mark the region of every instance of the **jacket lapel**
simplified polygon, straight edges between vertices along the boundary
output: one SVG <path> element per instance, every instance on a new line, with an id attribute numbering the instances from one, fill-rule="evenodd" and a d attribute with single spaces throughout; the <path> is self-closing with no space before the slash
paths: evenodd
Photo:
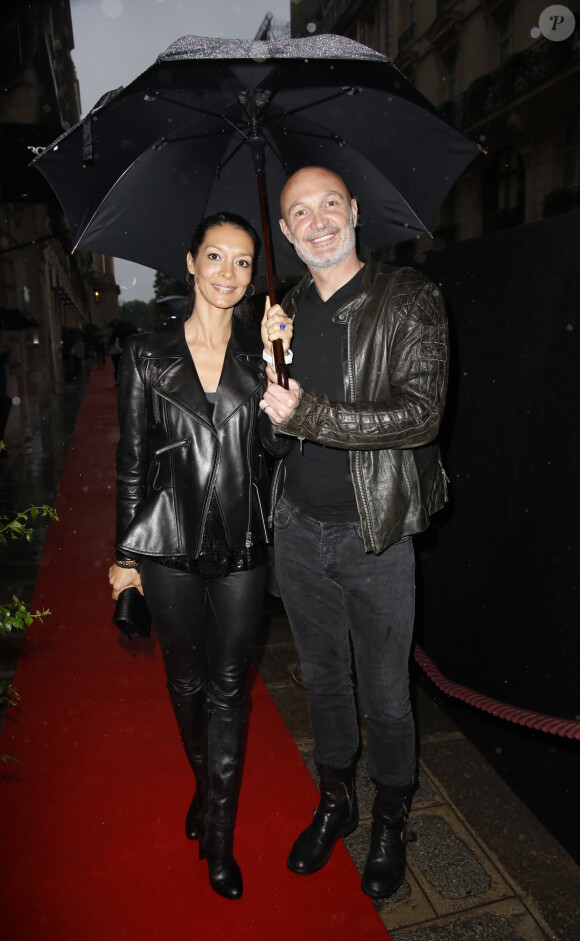
<path id="1" fill-rule="evenodd" d="M 232 331 L 226 351 L 222 373 L 219 384 L 217 401 L 213 413 L 213 425 L 217 428 L 226 423 L 232 414 L 255 393 L 263 381 L 263 367 L 260 341 L 234 317 L 232 323 Z M 194 416 L 205 424 L 212 425 L 212 412 L 202 387 L 192 358 L 186 343 L 183 324 L 181 324 L 181 333 L 173 338 L 170 348 L 158 353 L 165 362 L 152 380 L 153 390 L 179 408 Z M 156 354 L 152 354 L 151 361 L 154 367 Z"/>
<path id="2" fill-rule="evenodd" d="M 153 391 L 187 413 L 191 414 L 205 424 L 211 424 L 211 410 L 206 398 L 186 342 L 184 332 L 184 324 L 181 323 L 166 333 L 164 347 L 155 349 L 151 357 Z M 162 362 L 156 364 L 157 356 Z"/>
<path id="3" fill-rule="evenodd" d="M 232 321 L 232 333 L 226 350 L 223 369 L 218 389 L 218 395 L 213 416 L 213 422 L 216 429 L 224 425 L 240 406 L 252 397 L 263 381 L 263 362 L 261 358 L 261 345 L 256 337 L 246 330 L 235 316 Z"/>

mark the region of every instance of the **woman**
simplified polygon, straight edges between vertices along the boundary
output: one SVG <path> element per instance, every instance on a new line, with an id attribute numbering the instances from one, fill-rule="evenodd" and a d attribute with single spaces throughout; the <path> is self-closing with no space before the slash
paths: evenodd
<path id="1" fill-rule="evenodd" d="M 223 213 L 204 219 L 195 232 L 186 265 L 195 291 L 190 319 L 152 334 L 133 337 L 126 343 L 121 363 L 119 394 L 120 440 L 118 448 L 117 547 L 109 575 L 115 600 L 124 588 L 135 585 L 145 595 L 162 648 L 170 695 L 186 753 L 196 777 L 196 790 L 186 818 L 186 837 L 200 840 L 200 858 L 207 858 L 211 887 L 226 899 L 242 897 L 242 877 L 232 852 L 245 716 L 246 679 L 260 623 L 265 585 L 269 483 L 263 448 L 278 456 L 288 447 L 273 436 L 269 419 L 258 408 L 266 384 L 263 353 L 271 354 L 271 341 L 279 337 L 287 351 L 293 327 L 278 305 L 268 310 L 262 323 L 263 344 L 258 333 L 241 322 L 245 296 L 253 293 L 251 280 L 257 237 L 252 227 L 237 215 Z"/>

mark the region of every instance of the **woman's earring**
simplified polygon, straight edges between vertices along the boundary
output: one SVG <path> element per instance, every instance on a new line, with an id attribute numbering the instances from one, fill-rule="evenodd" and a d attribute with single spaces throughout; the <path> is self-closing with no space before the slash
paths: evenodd
<path id="1" fill-rule="evenodd" d="M 254 284 L 250 283 L 246 291 L 244 296 L 248 298 L 250 298 L 254 296 L 255 292 L 255 288 Z M 249 288 L 252 288 L 251 293 L 248 293 Z"/>

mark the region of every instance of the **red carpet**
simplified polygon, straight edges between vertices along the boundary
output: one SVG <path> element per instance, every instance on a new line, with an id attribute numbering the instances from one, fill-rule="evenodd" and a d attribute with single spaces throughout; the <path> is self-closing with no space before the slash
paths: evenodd
<path id="1" fill-rule="evenodd" d="M 352 941 L 353 937 L 388 941 L 388 935 L 371 902 L 362 894 L 358 875 L 342 843 L 325 869 L 310 877 L 294 876 L 284 866 L 288 849 L 316 803 L 316 789 L 285 726 L 259 676 L 253 685 L 247 756 L 236 833 L 236 854 L 244 875 L 245 892 L 241 902 L 224 901 L 209 889 L 206 864 L 197 860 L 197 847 L 183 836 L 184 815 L 192 794 L 192 778 L 181 747 L 166 691 L 161 658 L 154 641 L 131 644 L 121 639 L 111 623 L 112 602 L 106 575 L 113 534 L 114 498 L 115 396 L 108 368 L 91 377 L 71 444 L 57 503 L 60 521 L 50 526 L 32 607 L 49 607 L 52 615 L 28 631 L 15 680 L 23 701 L 6 718 L 0 751 L 16 753 L 21 763 L 1 766 L 0 851 L 1 855 L 0 922 L 2 936 L 13 941 L 148 941 L 154 939 L 225 941 L 275 939 Z"/>

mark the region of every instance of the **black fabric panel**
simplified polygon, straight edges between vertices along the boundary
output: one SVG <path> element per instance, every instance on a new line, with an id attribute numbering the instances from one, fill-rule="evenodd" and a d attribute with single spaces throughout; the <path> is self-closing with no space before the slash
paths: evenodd
<path id="1" fill-rule="evenodd" d="M 436 517 L 430 531 L 416 541 L 421 551 L 418 639 L 450 678 L 521 707 L 572 718 L 578 714 L 580 512 L 578 497 L 580 416 L 580 326 L 577 319 L 580 302 L 580 213 L 574 212 L 428 252 L 414 265 L 441 285 L 451 319 L 452 355 L 450 385 L 442 435 L 443 458 L 451 481 L 451 505 Z"/>

